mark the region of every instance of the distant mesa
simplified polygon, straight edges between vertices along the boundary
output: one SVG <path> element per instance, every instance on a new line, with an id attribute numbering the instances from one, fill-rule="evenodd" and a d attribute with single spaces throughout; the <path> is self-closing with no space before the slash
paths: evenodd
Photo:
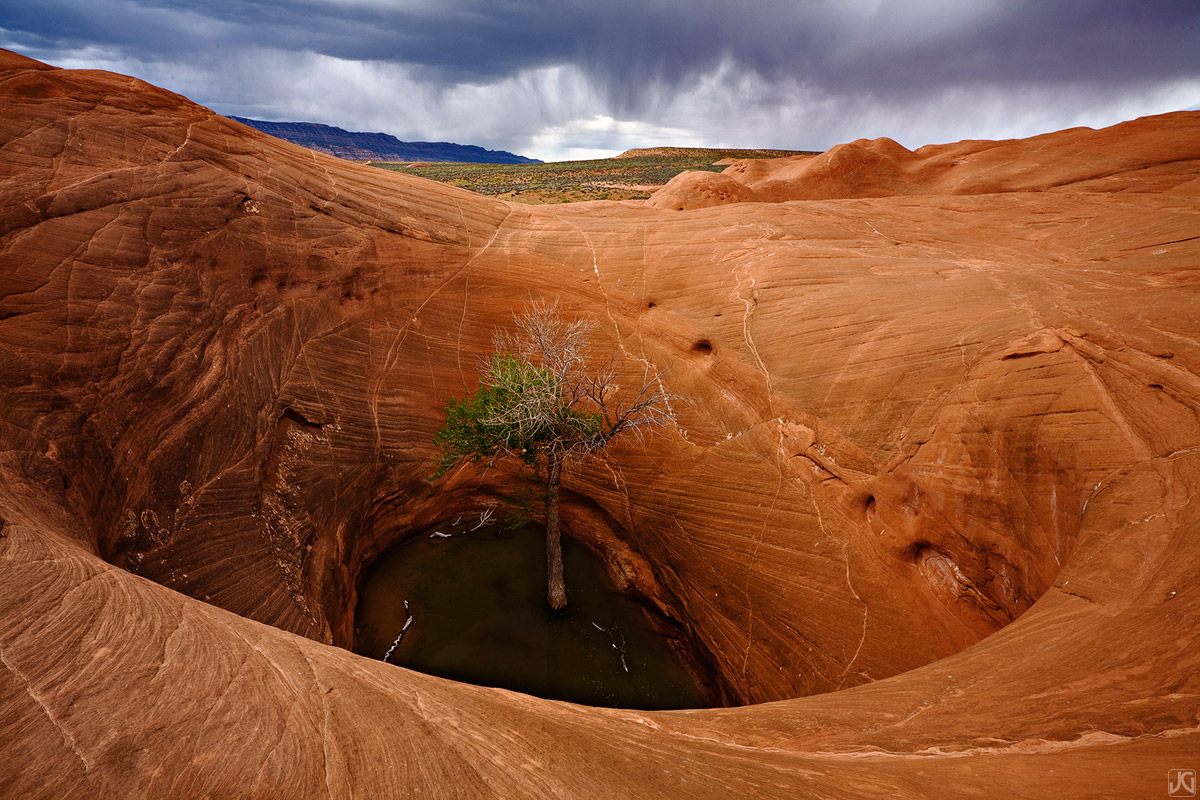
<path id="1" fill-rule="evenodd" d="M 740 159 L 760 159 L 818 155 L 821 151 L 764 149 L 684 147 L 653 147 L 629 149 L 614 158 L 627 159 L 657 157 L 698 157 L 711 156 L 714 164 L 731 163 Z"/>
<path id="2" fill-rule="evenodd" d="M 376 132 L 354 132 L 323 124 L 307 122 L 272 122 L 239 117 L 230 118 L 268 134 L 319 152 L 354 161 L 379 161 L 398 162 L 405 161 L 513 164 L 530 164 L 543 162 L 505 151 L 491 150 L 482 147 L 445 142 L 404 142 L 389 134 Z"/>

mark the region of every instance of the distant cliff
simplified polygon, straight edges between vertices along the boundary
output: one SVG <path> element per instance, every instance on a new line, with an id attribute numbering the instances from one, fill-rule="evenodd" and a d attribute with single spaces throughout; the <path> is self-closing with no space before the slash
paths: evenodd
<path id="1" fill-rule="evenodd" d="M 478 146 L 441 142 L 404 142 L 386 133 L 354 132 L 323 124 L 302 122 L 270 122 L 238 117 L 232 117 L 236 120 L 273 136 L 325 153 L 349 160 L 362 161 L 418 161 L 517 164 L 541 162 L 505 151 L 489 150 Z"/>

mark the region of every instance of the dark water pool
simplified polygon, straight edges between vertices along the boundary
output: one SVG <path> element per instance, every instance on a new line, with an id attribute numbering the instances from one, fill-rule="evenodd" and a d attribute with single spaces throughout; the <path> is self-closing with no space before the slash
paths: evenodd
<path id="1" fill-rule="evenodd" d="M 564 613 L 552 614 L 546 602 L 546 566 L 544 530 L 533 526 L 500 536 L 492 526 L 471 531 L 446 525 L 434 530 L 455 535 L 445 539 L 428 532 L 385 555 L 361 586 L 356 617 L 356 652 L 382 659 L 411 615 L 411 622 L 388 662 L 419 671 L 473 684 L 502 687 L 538 696 L 590 705 L 646 709 L 697 708 L 711 703 L 664 639 L 655 632 L 639 605 L 614 591 L 600 558 L 564 537 L 564 568 L 569 605 Z"/>

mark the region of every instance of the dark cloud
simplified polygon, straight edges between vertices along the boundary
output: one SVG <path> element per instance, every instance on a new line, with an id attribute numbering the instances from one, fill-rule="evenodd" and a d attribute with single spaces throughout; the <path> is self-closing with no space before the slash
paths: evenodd
<path id="1" fill-rule="evenodd" d="M 772 80 L 789 75 L 836 88 L 863 88 L 907 82 L 1004 81 L 1043 78 L 1113 80 L 1134 80 L 1195 73 L 1200 60 L 1200 3 L 1190 0 L 1023 0 L 939 2 L 731 2 L 727 0 L 611 0 L 470 0 L 425 3 L 317 2 L 310 0 L 184 0 L 156 3 L 127 0 L 10 0 L 0 15 L 1 25 L 44 48 L 68 49 L 96 44 L 149 55 L 179 55 L 212 47 L 264 46 L 311 51 L 342 59 L 387 61 L 425 66 L 447 81 L 489 81 L 527 68 L 575 62 L 616 85 L 632 88 L 648 80 L 680 81 L 706 70 L 723 57 L 730 57 Z"/>
<path id="2" fill-rule="evenodd" d="M 272 83 L 269 76 L 233 78 L 221 71 L 221 59 L 262 58 L 264 68 L 294 69 L 314 56 L 403 72 L 406 90 L 437 94 L 474 86 L 510 85 L 534 73 L 565 69 L 581 80 L 538 83 L 540 125 L 556 122 L 552 106 L 580 100 L 554 93 L 586 89 L 596 114 L 654 124 L 675 124 L 654 116 L 669 111 L 681 120 L 690 116 L 678 98 L 696 95 L 695 110 L 731 108 L 730 127 L 743 120 L 789 114 L 796 105 L 833 104 L 848 112 L 867 102 L 879 108 L 928 107 L 940 98 L 972 93 L 998 101 L 1021 94 L 1061 95 L 1076 115 L 1090 97 L 1098 101 L 1182 81 L 1200 81 L 1200 3 L 1192 0 L 839 0 L 737 2 L 733 0 L 417 0 L 161 0 L 9 0 L 0 11 L 0 32 L 9 46 L 52 63 L 87 61 L 144 68 L 148 78 L 188 73 L 203 87 L 202 71 L 225 83 L 196 99 L 218 103 L 249 102 L 247 95 Z M 275 97 L 260 97 L 263 107 L 279 107 Z M 747 113 L 737 114 L 738 91 Z"/>

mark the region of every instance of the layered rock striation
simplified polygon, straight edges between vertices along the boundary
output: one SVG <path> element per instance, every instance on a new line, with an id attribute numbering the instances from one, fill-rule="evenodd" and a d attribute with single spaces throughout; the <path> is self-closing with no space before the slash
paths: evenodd
<path id="1" fill-rule="evenodd" d="M 525 207 L 323 156 L 264 135 L 163 90 L 111 73 L 59 70 L 7 53 L 0 66 L 0 668 L 0 785 L 9 796 L 483 796 L 778 797 L 1150 793 L 1200 749 L 1200 539 L 1200 360 L 1198 303 L 1200 114 L 1179 114 L 1023 141 L 951 145 L 909 153 L 891 142 L 855 143 L 809 159 L 731 165 L 720 185 L 680 178 L 649 201 Z M 645 602 L 719 687 L 729 708 L 656 713 L 585 708 L 426 677 L 349 653 L 356 581 L 381 552 L 427 525 L 489 502 L 502 476 L 461 473 L 432 486 L 425 479 L 444 400 L 474 385 L 476 358 L 532 294 L 597 320 L 599 357 L 611 351 L 631 384 L 664 367 L 679 425 L 646 448 L 627 443 L 569 476 L 563 514 L 570 533 L 603 553 L 616 583 Z M 707 207 L 690 209 L 682 185 L 705 190 Z"/>

